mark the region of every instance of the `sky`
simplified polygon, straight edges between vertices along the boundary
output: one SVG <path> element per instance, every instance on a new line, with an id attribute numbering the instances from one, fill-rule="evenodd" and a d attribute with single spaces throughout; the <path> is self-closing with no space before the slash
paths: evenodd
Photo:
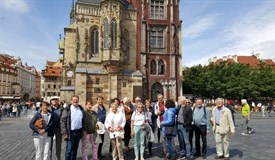
<path id="1" fill-rule="evenodd" d="M 217 57 L 220 58 L 227 55 L 250 55 L 253 53 L 260 53 L 260 58 L 275 58 L 275 0 L 180 0 L 180 18 L 182 21 L 182 45 L 183 65 L 189 67 L 200 64 L 207 64 L 209 58 Z M 64 27 L 69 26 L 69 16 L 72 0 L 0 0 L 0 53 L 5 53 L 19 57 L 30 66 L 34 65 L 40 71 L 45 65 L 47 60 L 54 61 L 59 58 L 58 49 L 59 34 L 64 35 Z"/>

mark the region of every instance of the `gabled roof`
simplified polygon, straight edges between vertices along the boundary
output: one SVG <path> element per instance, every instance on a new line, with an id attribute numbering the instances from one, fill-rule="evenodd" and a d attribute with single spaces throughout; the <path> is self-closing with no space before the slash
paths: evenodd
<path id="1" fill-rule="evenodd" d="M 258 57 L 251 55 L 253 56 L 238 56 L 238 62 L 242 64 L 247 64 L 251 66 L 252 67 L 256 67 L 261 63 L 259 59 L 256 58 Z"/>

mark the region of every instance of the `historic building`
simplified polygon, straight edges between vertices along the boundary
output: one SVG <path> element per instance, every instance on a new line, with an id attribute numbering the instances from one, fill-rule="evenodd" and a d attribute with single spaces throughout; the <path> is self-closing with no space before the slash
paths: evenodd
<path id="1" fill-rule="evenodd" d="M 64 29 L 64 39 L 61 39 L 59 43 L 60 54 L 63 54 L 63 62 L 61 95 L 61 99 L 67 99 L 75 94 L 80 96 L 80 101 L 82 104 L 88 100 L 95 100 L 96 96 L 101 95 L 108 100 L 115 97 L 122 98 L 126 96 L 132 99 L 137 96 L 144 98 L 150 98 L 156 101 L 156 95 L 160 93 L 164 94 L 165 98 L 176 98 L 180 93 L 182 76 L 181 69 L 181 22 L 179 19 L 178 0 L 150 0 L 144 1 L 108 0 L 77 0 L 73 5 L 72 10 L 70 15 L 71 21 L 70 25 Z"/>
<path id="2" fill-rule="evenodd" d="M 11 99 L 19 99 L 20 97 L 21 88 L 19 84 L 16 81 L 17 73 L 16 69 L 14 65 L 16 62 L 16 61 L 13 57 L 8 55 L 0 54 L 0 99 L 4 100 Z"/>
<path id="3" fill-rule="evenodd" d="M 50 102 L 51 97 L 56 96 L 60 97 L 60 91 L 62 80 L 62 75 L 61 77 L 62 71 L 62 62 L 60 58 L 57 62 L 47 61 L 45 69 L 42 70 L 41 75 L 42 75 L 41 80 L 41 95 L 44 100 Z"/>
<path id="4" fill-rule="evenodd" d="M 152 101 L 157 101 L 157 94 L 162 93 L 165 99 L 171 98 L 175 99 L 182 94 L 182 89 L 181 85 L 183 80 L 182 75 L 182 49 L 181 22 L 179 18 L 179 0 L 146 0 L 136 1 L 130 0 L 130 3 L 138 10 L 137 43 L 136 43 L 138 51 L 137 62 L 137 69 L 141 71 L 144 76 L 143 80 L 143 97 L 152 99 Z"/>
<path id="5" fill-rule="evenodd" d="M 35 67 L 31 66 L 28 66 L 26 62 L 24 66 L 22 63 L 22 62 L 21 58 L 17 58 L 19 59 L 16 59 L 15 67 L 17 71 L 17 74 L 16 81 L 19 85 L 21 89 L 20 94 L 20 99 L 27 101 L 27 100 L 31 99 L 35 99 L 36 95 L 36 71 Z"/>

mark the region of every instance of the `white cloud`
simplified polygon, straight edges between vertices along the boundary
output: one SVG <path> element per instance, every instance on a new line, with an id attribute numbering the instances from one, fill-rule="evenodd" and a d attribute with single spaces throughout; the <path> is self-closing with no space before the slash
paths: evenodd
<path id="1" fill-rule="evenodd" d="M 29 8 L 25 0 L 2 0 L 0 4 L 0 9 L 1 7 L 1 6 L 6 9 L 19 12 L 24 13 L 29 11 Z"/>
<path id="2" fill-rule="evenodd" d="M 255 54 L 256 53 L 260 53 L 260 58 L 268 59 L 274 59 L 275 57 L 275 11 L 275 5 L 271 5 L 270 3 L 266 3 L 256 9 L 258 10 L 251 10 L 245 14 L 235 18 L 232 20 L 231 25 L 229 25 L 223 30 L 221 35 L 224 35 L 219 37 L 217 35 L 216 39 L 222 41 L 223 45 L 217 44 L 221 47 L 214 46 L 217 45 L 209 43 L 209 46 L 213 46 L 213 53 L 206 53 L 202 56 L 185 63 L 184 64 L 189 67 L 193 65 L 201 64 L 203 65 L 208 64 L 208 59 L 215 57 L 221 58 L 228 55 L 251 55 L 253 50 Z"/>
<path id="3" fill-rule="evenodd" d="M 196 20 L 194 23 L 186 27 L 185 27 L 183 23 L 183 37 L 186 38 L 191 38 L 191 39 L 199 37 L 200 35 L 209 30 L 213 28 L 216 24 L 218 17 L 218 15 L 214 14 L 208 14 L 210 15 L 206 15 L 206 16 Z"/>

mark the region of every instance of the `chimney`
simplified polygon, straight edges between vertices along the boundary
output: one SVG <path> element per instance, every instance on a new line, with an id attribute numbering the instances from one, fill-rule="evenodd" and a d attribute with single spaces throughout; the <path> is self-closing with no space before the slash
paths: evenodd
<path id="1" fill-rule="evenodd" d="M 238 56 L 236 55 L 235 54 L 232 58 L 234 62 L 238 63 Z"/>
<path id="2" fill-rule="evenodd" d="M 227 61 L 227 56 L 223 56 L 223 61 Z"/>

